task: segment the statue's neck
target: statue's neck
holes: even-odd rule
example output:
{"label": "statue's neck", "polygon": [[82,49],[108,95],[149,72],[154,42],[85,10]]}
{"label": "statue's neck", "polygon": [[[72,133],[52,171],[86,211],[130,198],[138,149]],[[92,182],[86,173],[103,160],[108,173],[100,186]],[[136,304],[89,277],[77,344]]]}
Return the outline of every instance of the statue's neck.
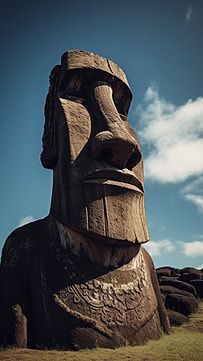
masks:
{"label": "statue's neck", "polygon": [[133,244],[129,243],[129,246],[125,245],[114,245],[90,238],[89,238],[74,230],[70,226],[65,226],[51,216],[52,220],[56,222],[59,233],[60,234],[61,244],[63,248],[70,248],[73,253],[78,256],[82,254],[87,256],[92,262],[106,267],[117,267],[126,264],[137,255],[140,249],[140,244]]}

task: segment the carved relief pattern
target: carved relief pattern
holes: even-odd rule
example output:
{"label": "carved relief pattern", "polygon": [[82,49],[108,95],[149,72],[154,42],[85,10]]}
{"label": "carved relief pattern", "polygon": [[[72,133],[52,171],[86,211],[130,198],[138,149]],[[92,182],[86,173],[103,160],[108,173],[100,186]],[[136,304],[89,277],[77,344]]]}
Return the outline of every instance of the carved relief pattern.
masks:
{"label": "carved relief pattern", "polygon": [[153,293],[147,273],[146,268],[142,254],[140,252],[135,269],[127,270],[122,267],[97,278],[88,281],[84,283],[76,283],[60,291],[57,295],[60,305],[71,310],[72,314],[76,313],[81,319],[86,320],[87,316],[99,329],[103,329],[106,332],[108,326],[108,332],[110,335],[115,327],[120,328],[128,326],[138,329],[152,317],[157,306],[153,296]]}

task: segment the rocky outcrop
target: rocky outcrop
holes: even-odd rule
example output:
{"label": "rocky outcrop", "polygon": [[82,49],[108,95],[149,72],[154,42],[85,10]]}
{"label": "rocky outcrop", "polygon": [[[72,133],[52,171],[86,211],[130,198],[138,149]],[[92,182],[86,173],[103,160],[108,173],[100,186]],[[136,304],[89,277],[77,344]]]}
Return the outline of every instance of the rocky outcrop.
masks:
{"label": "rocky outcrop", "polygon": [[161,267],[156,270],[161,292],[165,305],[170,322],[171,326],[179,326],[188,321],[188,315],[198,310],[198,303],[201,298],[203,298],[203,269],[199,270],[192,267],[188,267],[181,269],[174,268],[169,266],[164,266],[166,267]]}

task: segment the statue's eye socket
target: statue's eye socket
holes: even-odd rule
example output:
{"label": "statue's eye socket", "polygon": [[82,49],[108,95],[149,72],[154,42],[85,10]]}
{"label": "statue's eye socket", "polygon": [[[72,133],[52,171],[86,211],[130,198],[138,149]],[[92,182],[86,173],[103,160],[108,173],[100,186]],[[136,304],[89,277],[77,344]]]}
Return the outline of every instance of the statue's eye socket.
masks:
{"label": "statue's eye socket", "polygon": [[114,91],[113,94],[113,100],[118,112],[119,112],[120,115],[124,117],[123,118],[124,121],[127,120],[126,116],[127,116],[129,106],[129,102],[127,101],[125,97],[121,96],[118,92]]}
{"label": "statue's eye socket", "polygon": [[67,89],[66,90],[61,92],[59,95],[61,97],[65,99],[69,99],[80,103],[84,103],[85,101],[85,93],[79,90],[75,90]]}
{"label": "statue's eye socket", "polygon": [[85,97],[85,93],[82,91],[77,89],[73,90],[75,89],[70,89],[69,88],[65,89],[65,90],[61,92],[61,95],[65,96],[69,97],[67,96],[72,96],[80,98],[84,98]]}

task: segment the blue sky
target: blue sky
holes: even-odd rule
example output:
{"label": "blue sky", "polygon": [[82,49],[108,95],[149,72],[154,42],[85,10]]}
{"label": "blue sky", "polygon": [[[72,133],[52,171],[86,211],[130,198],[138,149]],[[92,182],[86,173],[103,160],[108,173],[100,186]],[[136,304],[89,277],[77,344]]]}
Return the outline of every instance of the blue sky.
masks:
{"label": "blue sky", "polygon": [[203,1],[169,0],[116,1],[112,0],[91,1],[89,0],[76,2],[67,0],[49,1],[8,0],[1,7],[1,82],[0,161],[1,170],[0,185],[0,232],[2,244],[9,233],[19,225],[27,221],[44,217],[49,210],[52,181],[52,172],[42,168],[39,159],[44,118],[43,113],[44,102],[48,87],[48,76],[52,67],[60,62],[60,56],[65,50],[80,49],[95,52],[118,63],[126,73],[134,96],[129,113],[129,120],[140,136],[145,162],[145,183],[147,216],[151,239],[147,247],[154,259],[156,266],[169,265],[178,267],[191,266],[200,267],[203,263],[203,140],[203,74],[202,70],[203,58]]}

